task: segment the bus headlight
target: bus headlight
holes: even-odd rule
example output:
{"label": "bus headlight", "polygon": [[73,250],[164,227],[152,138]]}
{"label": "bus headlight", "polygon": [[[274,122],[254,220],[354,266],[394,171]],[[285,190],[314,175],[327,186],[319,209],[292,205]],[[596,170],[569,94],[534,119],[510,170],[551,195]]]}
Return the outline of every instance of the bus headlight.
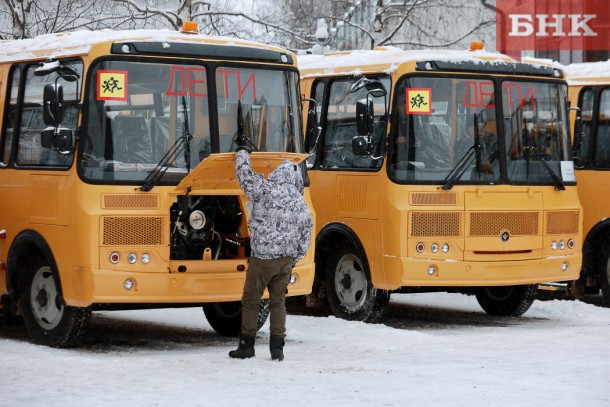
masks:
{"label": "bus headlight", "polygon": [[550,246],[552,250],[556,250],[558,246],[557,242],[553,241],[552,241]]}
{"label": "bus headlight", "polygon": [[129,278],[125,280],[123,284],[125,289],[129,291],[131,291],[135,286],[135,281]]}
{"label": "bus headlight", "polygon": [[566,261],[564,261],[561,266],[561,270],[564,271],[566,271],[568,268],[568,262]]}
{"label": "bus headlight", "polygon": [[446,243],[445,242],[442,246],[442,252],[444,253],[448,253],[449,251],[449,245]]}
{"label": "bus headlight", "polygon": [[565,242],[562,240],[560,240],[559,243],[559,248],[560,250],[564,250],[565,248]]}
{"label": "bus headlight", "polygon": [[431,249],[432,253],[437,253],[438,251],[438,244],[434,243],[431,245]]}
{"label": "bus headlight", "polygon": [[141,262],[144,264],[148,264],[150,261],[150,255],[147,253],[145,253],[141,255]]}
{"label": "bus headlight", "polygon": [[129,253],[127,259],[130,264],[135,264],[137,260],[137,255],[134,253]]}

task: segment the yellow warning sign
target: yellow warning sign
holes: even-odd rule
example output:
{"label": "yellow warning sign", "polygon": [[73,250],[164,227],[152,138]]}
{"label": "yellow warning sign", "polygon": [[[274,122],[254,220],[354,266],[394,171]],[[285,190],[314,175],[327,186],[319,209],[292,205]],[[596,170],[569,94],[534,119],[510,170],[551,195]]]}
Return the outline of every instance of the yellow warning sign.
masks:
{"label": "yellow warning sign", "polygon": [[99,70],[97,73],[97,100],[119,100],[123,101],[127,100],[128,72],[126,71],[112,70]]}
{"label": "yellow warning sign", "polygon": [[432,114],[432,88],[406,88],[406,114]]}

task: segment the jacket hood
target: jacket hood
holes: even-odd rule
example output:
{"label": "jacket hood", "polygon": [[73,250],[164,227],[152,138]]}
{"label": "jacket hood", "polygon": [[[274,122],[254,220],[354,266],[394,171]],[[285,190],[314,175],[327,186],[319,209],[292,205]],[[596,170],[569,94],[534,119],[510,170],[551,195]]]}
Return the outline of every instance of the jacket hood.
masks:
{"label": "jacket hood", "polygon": [[304,190],[304,184],[300,168],[293,161],[285,160],[274,170],[269,174],[268,180],[275,183],[279,185],[284,184],[290,184],[295,186],[299,192],[299,193],[303,194]]}

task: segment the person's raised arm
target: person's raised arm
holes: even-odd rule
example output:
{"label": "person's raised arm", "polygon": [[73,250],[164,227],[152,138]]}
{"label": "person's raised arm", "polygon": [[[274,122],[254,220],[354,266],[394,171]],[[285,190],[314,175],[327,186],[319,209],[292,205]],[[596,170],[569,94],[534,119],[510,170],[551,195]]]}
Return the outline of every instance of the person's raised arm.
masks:
{"label": "person's raised arm", "polygon": [[247,149],[237,147],[236,152],[236,175],[240,186],[248,198],[252,201],[254,201],[258,199],[264,191],[267,182],[262,175],[253,171],[250,161],[250,155]]}

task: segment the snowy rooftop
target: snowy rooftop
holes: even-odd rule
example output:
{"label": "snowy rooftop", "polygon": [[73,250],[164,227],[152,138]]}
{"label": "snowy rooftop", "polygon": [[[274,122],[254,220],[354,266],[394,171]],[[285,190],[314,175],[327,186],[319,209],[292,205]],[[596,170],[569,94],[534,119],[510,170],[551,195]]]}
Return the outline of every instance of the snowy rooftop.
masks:
{"label": "snowy rooftop", "polygon": [[568,77],[568,83],[581,85],[584,84],[591,84],[610,81],[610,59],[609,61],[570,64],[564,68]]}
{"label": "snowy rooftop", "polygon": [[93,45],[111,41],[197,42],[271,49],[286,52],[277,48],[249,41],[230,38],[188,34],[169,30],[125,30],[119,31],[111,30],[89,31],[83,31],[49,34],[30,39],[0,41],[0,62],[26,60],[36,58],[45,58],[88,54]]}

